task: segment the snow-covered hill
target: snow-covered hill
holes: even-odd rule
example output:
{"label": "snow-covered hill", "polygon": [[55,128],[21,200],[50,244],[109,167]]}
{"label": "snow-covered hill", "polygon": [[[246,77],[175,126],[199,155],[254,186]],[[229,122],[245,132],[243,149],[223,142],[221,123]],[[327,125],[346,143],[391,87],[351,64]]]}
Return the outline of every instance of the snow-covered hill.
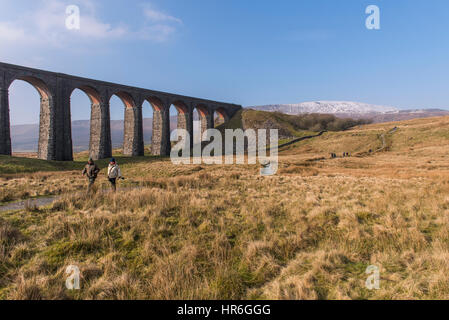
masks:
{"label": "snow-covered hill", "polygon": [[296,104],[287,104],[269,105],[250,107],[249,108],[257,110],[273,112],[279,112],[292,115],[311,113],[332,114],[340,118],[369,119],[375,123],[406,120],[418,118],[445,116],[449,116],[449,111],[438,109],[422,109],[400,110],[394,107],[375,105],[364,103],[345,101],[319,101],[315,102],[307,102]]}
{"label": "snow-covered hill", "polygon": [[338,114],[356,114],[379,113],[395,112],[399,110],[394,107],[375,105],[364,103],[345,101],[317,101],[315,102],[307,102],[296,104],[288,104],[270,105],[251,107],[249,108],[266,111],[275,111],[295,115],[305,113],[315,113]]}

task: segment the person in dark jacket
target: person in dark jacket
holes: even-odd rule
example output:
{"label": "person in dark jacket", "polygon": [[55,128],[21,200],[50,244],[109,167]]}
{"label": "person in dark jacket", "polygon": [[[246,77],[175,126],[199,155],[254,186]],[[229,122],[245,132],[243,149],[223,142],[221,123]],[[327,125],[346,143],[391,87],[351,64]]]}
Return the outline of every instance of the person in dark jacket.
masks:
{"label": "person in dark jacket", "polygon": [[95,164],[92,158],[89,158],[88,162],[84,168],[82,172],[83,176],[86,175],[88,179],[89,182],[87,191],[88,193],[90,192],[100,171],[99,167]]}

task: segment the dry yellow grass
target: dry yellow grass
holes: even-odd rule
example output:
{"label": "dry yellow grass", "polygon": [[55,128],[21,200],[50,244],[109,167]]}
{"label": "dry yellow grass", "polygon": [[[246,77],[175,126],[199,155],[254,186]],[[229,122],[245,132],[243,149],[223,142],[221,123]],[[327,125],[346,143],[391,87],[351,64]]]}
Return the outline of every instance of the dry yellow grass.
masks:
{"label": "dry yellow grass", "polygon": [[[49,208],[0,213],[0,297],[6,299],[254,299],[449,299],[449,293],[449,214],[449,148],[449,117],[365,126],[341,133],[328,133],[322,137],[300,143],[281,153],[279,175],[261,178],[255,165],[227,166],[187,165],[175,166],[165,160],[127,164],[123,170],[131,185],[140,186],[114,194],[99,192],[92,196],[66,193]],[[356,154],[381,145],[380,136],[395,126],[400,129],[387,137],[388,150],[363,157],[329,159],[329,152]],[[3,176],[8,188],[18,185],[30,186],[30,190],[39,190],[35,185],[46,173]],[[65,290],[65,270],[68,265],[77,265],[81,270],[81,291]],[[379,265],[381,278],[380,290],[365,289],[366,269],[368,265]],[[74,178],[78,189],[85,182],[74,176],[78,171],[59,172],[42,183],[57,185]]]}

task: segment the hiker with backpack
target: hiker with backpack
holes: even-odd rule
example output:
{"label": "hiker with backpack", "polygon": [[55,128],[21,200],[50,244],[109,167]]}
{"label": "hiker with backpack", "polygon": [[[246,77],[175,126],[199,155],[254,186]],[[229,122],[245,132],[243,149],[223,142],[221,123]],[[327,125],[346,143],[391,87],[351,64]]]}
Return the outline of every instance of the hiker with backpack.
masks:
{"label": "hiker with backpack", "polygon": [[111,185],[112,191],[115,192],[116,192],[116,185],[117,179],[124,179],[121,174],[121,172],[120,168],[116,162],[116,161],[113,157],[110,161],[108,168],[108,179]]}
{"label": "hiker with backpack", "polygon": [[86,175],[88,179],[89,183],[88,185],[87,192],[88,193],[90,192],[100,171],[99,167],[95,164],[92,158],[89,158],[88,162],[84,168],[82,172],[83,176]]}

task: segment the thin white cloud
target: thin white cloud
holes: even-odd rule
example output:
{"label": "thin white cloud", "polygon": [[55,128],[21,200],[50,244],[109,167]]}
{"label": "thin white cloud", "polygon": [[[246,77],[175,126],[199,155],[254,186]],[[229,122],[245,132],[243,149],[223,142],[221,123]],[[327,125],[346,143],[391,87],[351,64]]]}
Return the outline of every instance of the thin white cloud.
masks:
{"label": "thin white cloud", "polygon": [[68,30],[65,24],[66,16],[65,11],[66,7],[70,4],[68,0],[42,0],[42,4],[38,10],[26,12],[16,19],[8,21],[0,21],[0,42],[4,44],[8,43],[12,43],[16,46],[23,46],[27,47],[36,46],[48,46],[63,47],[69,42],[79,42],[95,40],[112,40],[131,39],[135,38],[160,42],[166,41],[177,29],[170,24],[182,24],[181,20],[148,7],[143,9],[143,15],[147,21],[139,30],[133,30],[128,26],[123,24],[119,25],[114,25],[101,21],[96,14],[96,7],[93,0],[77,0],[80,5],[81,13],[80,18],[81,22],[81,26],[79,30]]}
{"label": "thin white cloud", "polygon": [[148,7],[144,8],[144,15],[149,21],[158,23],[163,22],[174,22],[179,24],[183,23],[181,19],[175,17],[170,15],[168,15],[160,11],[156,10],[151,7]]}
{"label": "thin white cloud", "polygon": [[152,6],[147,3],[142,5],[143,13],[146,20],[145,23],[145,27],[139,32],[140,36],[144,39],[161,42],[165,41],[168,39],[178,30],[179,26],[183,24],[182,20],[174,16],[165,13],[161,11],[156,9]]}

